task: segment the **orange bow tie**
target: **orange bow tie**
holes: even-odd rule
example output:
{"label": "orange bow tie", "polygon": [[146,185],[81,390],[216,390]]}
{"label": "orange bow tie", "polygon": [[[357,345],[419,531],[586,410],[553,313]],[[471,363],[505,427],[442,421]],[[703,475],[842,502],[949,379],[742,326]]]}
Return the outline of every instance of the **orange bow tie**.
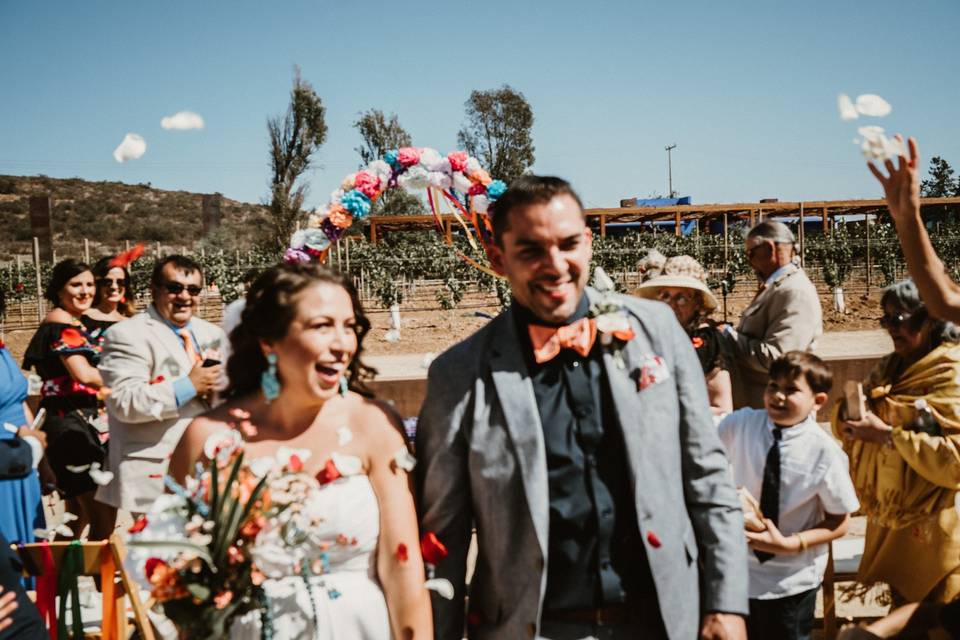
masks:
{"label": "orange bow tie", "polygon": [[531,324],[528,328],[529,335],[533,346],[535,362],[539,364],[549,361],[558,355],[562,349],[567,348],[572,349],[585,358],[588,355],[594,343],[597,331],[595,319],[590,318],[583,318],[569,325],[560,327],[550,327]]}

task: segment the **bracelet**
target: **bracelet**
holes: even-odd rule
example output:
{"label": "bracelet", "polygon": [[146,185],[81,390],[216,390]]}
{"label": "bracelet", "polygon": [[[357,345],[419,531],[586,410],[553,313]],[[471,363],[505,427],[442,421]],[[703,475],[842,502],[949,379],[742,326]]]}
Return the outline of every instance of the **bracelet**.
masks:
{"label": "bracelet", "polygon": [[798,540],[800,547],[799,553],[805,552],[808,548],[808,544],[804,537],[799,533],[794,534]]}

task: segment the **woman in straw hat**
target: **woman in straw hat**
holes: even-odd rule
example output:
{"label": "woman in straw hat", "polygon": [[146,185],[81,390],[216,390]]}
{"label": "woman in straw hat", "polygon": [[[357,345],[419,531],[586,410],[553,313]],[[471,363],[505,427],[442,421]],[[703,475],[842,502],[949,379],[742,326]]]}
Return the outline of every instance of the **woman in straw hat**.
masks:
{"label": "woman in straw hat", "polygon": [[733,410],[731,373],[733,362],[732,355],[715,324],[707,318],[718,306],[717,299],[707,285],[703,268],[694,258],[684,255],[667,258],[659,269],[648,268],[637,295],[645,298],[659,300],[669,305],[688,334],[700,360],[706,380],[711,407],[715,415],[722,415]]}

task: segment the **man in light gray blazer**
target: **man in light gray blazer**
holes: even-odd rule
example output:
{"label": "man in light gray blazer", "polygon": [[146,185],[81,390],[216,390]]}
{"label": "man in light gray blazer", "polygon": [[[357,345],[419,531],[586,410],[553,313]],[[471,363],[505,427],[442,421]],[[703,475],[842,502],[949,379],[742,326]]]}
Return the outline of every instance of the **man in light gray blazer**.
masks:
{"label": "man in light gray blazer", "polygon": [[[445,640],[469,638],[671,638],[745,638],[743,616],[748,612],[746,554],[742,515],[710,413],[701,367],[689,340],[666,305],[586,287],[592,240],[579,199],[568,183],[557,178],[527,176],[516,180],[491,209],[494,237],[490,261],[511,283],[514,304],[484,328],[438,357],[430,367],[427,396],[417,425],[417,491],[423,533],[434,532],[450,553],[436,568],[437,577],[452,581],[454,599],[433,598],[436,637]],[[478,553],[469,590],[464,582],[472,527],[476,526]]]}
{"label": "man in light gray blazer", "polygon": [[759,280],[759,291],[742,314],[736,330],[726,326],[724,333],[732,345],[739,371],[739,383],[734,385],[734,407],[763,408],[763,394],[767,384],[770,365],[785,352],[813,350],[816,338],[823,334],[822,311],[816,288],[799,265],[796,256],[794,235],[787,225],[777,221],[764,221],[753,227],[747,235],[745,248],[747,257]]}
{"label": "man in light gray blazer", "polygon": [[164,481],[169,457],[190,420],[210,407],[211,394],[221,383],[222,367],[219,363],[219,349],[226,343],[226,336],[219,327],[194,316],[203,282],[201,267],[190,258],[174,255],[158,260],[151,278],[152,305],[144,312],[110,327],[106,334],[99,368],[105,383],[113,391],[106,400],[110,431],[108,469],[114,473],[113,481],[98,490],[97,500],[137,514],[146,512],[154,500],[164,492]]}

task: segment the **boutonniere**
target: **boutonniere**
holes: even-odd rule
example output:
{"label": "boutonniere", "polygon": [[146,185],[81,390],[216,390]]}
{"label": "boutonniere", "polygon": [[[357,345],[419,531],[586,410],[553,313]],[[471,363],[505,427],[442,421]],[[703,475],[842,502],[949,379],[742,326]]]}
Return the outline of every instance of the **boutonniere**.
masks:
{"label": "boutonniere", "polygon": [[634,338],[635,334],[630,324],[628,313],[622,304],[615,296],[615,287],[612,280],[601,267],[597,267],[594,272],[593,286],[601,296],[590,308],[589,316],[594,320],[600,339],[601,345],[612,352],[616,364],[622,370],[625,366],[621,353],[624,346],[628,341]]}

